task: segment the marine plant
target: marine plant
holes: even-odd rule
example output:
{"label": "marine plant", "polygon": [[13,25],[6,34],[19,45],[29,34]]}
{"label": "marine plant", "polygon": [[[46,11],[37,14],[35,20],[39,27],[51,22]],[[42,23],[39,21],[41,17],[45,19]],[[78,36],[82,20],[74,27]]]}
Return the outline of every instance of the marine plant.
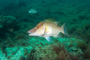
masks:
{"label": "marine plant", "polygon": [[54,59],[57,60],[79,60],[79,58],[73,55],[70,55],[69,52],[68,53],[64,46],[59,45],[58,47],[58,45],[54,45],[53,50],[59,55]]}

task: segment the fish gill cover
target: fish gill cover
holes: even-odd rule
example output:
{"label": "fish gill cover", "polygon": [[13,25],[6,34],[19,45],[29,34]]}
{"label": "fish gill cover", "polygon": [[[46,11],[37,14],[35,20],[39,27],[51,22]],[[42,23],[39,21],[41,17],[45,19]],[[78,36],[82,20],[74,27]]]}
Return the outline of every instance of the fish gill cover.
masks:
{"label": "fish gill cover", "polygon": [[[90,0],[54,0],[18,0],[0,0],[0,60],[90,60]],[[69,35],[70,35],[69,37],[63,36],[65,37],[61,37],[55,38],[57,37],[51,37],[52,41],[48,42],[45,38],[41,37],[31,36],[28,36],[27,30],[28,31],[36,26],[39,22],[44,21],[46,20],[44,19],[53,19],[50,21],[54,20],[59,22],[58,26],[62,26],[65,22],[66,23],[66,27]]]}

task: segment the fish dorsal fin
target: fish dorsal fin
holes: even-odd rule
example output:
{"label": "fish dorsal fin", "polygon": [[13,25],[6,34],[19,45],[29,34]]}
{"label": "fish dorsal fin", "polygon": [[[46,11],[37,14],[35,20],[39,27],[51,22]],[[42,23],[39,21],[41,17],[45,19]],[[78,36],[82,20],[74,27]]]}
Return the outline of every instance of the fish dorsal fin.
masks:
{"label": "fish dorsal fin", "polygon": [[45,19],[46,22],[51,22],[56,24],[57,25],[61,24],[59,23],[61,22],[51,19]]}

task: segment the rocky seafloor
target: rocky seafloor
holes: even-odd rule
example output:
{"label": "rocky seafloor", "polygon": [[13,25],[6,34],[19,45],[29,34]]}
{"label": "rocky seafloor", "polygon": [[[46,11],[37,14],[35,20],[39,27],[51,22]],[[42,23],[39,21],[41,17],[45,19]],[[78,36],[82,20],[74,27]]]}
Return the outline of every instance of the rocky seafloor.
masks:
{"label": "rocky seafloor", "polygon": [[[0,1],[0,36],[0,60],[90,60],[90,25],[90,1],[88,0],[82,1],[84,0],[74,0],[76,1],[68,0],[54,0],[50,1],[46,0],[32,0],[34,1],[26,0],[17,0],[13,1],[9,0],[7,1],[1,0],[3,1]],[[39,22],[44,20],[46,19],[53,19],[60,22],[60,26],[65,23],[66,23],[67,30],[70,36],[72,37],[65,37],[59,38],[51,37],[52,41],[50,42],[48,41],[44,38],[43,37],[29,36],[28,35],[27,31],[31,29],[36,26]],[[35,14],[29,13],[30,8],[31,9],[33,9],[37,11]],[[7,3],[8,4],[3,4],[3,3]]]}

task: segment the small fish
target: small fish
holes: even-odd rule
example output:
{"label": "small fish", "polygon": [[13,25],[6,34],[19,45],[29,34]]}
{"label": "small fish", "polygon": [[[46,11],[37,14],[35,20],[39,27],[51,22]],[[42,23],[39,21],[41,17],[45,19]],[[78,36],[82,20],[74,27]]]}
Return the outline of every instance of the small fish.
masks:
{"label": "small fish", "polygon": [[37,10],[35,9],[30,9],[28,12],[31,14],[36,14],[37,12]]}
{"label": "small fish", "polygon": [[45,40],[51,41],[51,40],[50,36],[57,37],[61,34],[60,33],[67,35],[65,24],[64,24],[60,27],[58,26],[58,22],[52,20],[46,19],[45,21],[41,21],[38,25],[37,23],[37,26],[32,29],[28,31],[29,35],[30,36],[34,36],[45,37],[47,39]]}

